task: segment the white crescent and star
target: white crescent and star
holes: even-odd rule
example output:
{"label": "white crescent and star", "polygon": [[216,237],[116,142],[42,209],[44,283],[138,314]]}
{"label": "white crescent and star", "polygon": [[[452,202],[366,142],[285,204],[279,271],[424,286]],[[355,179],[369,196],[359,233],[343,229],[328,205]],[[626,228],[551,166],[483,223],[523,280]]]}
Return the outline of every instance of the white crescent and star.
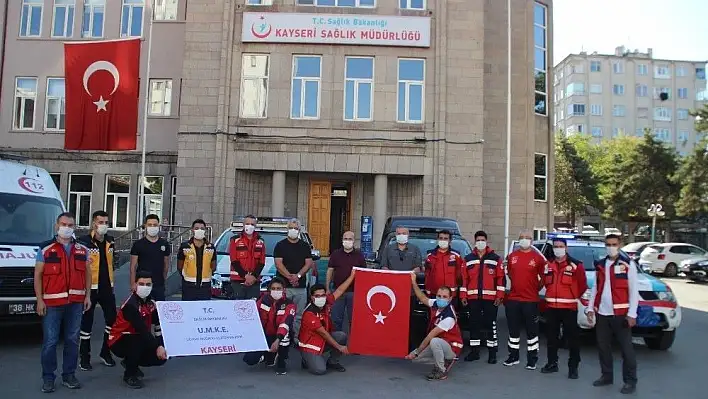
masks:
{"label": "white crescent and star", "polygon": [[[83,77],[83,86],[87,94],[91,97],[91,93],[88,87],[88,82],[90,78],[95,72],[102,71],[107,71],[112,75],[114,82],[114,87],[109,95],[112,95],[118,88],[120,80],[120,74],[117,68],[113,63],[104,60],[100,60],[92,63],[85,71]],[[101,111],[107,111],[106,107],[109,101],[104,99],[102,95],[101,95],[98,101],[93,102],[97,107],[97,112]]]}
{"label": "white crescent and star", "polygon": [[[367,293],[367,304],[370,310],[373,312],[373,310],[371,307],[371,298],[376,294],[383,294],[389,297],[391,302],[391,306],[389,310],[389,314],[395,307],[396,303],[396,298],[395,294],[389,287],[381,285],[376,285],[370,289]],[[374,315],[375,319],[375,324],[378,323],[384,324],[384,320],[387,316],[383,315],[380,310],[377,314]]]}

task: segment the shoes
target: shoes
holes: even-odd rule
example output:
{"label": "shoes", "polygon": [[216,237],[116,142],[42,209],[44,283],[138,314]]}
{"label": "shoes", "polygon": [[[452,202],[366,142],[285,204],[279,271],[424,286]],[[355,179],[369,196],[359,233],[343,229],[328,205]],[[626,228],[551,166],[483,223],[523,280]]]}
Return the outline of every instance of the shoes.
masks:
{"label": "shoes", "polygon": [[570,369],[569,367],[568,378],[571,379],[578,379],[579,377],[578,368],[576,367],[571,367]]}
{"label": "shoes", "polygon": [[490,364],[496,364],[497,362],[497,356],[496,351],[490,351],[488,357],[487,363]]}
{"label": "shoes", "polygon": [[80,383],[73,374],[62,378],[62,385],[70,389],[79,389],[82,387]]}
{"label": "shoes", "polygon": [[456,360],[454,359],[449,359],[451,360],[446,360],[444,361],[445,371],[446,373],[449,372],[449,371]]}
{"label": "shoes", "polygon": [[531,358],[527,360],[527,363],[525,367],[528,370],[535,370],[537,367],[537,363],[538,359],[536,358]]}
{"label": "shoes", "polygon": [[520,362],[519,358],[516,356],[509,355],[509,356],[503,363],[504,366],[508,366],[509,367],[519,364]]}
{"label": "shoes", "polygon": [[426,376],[426,378],[430,381],[439,380],[443,380],[447,379],[447,374],[446,372],[441,370],[436,366],[431,373]]}
{"label": "shoes", "polygon": [[139,389],[143,388],[144,384],[143,383],[140,379],[135,376],[130,376],[132,377],[124,378],[124,382],[126,383],[129,388],[135,389]]}
{"label": "shoes", "polygon": [[636,383],[625,383],[621,389],[620,392],[622,394],[631,394],[635,392],[636,390]]}
{"label": "shoes", "polygon": [[608,385],[612,385],[613,383],[614,382],[610,379],[605,377],[600,377],[600,378],[596,380],[593,382],[593,386],[598,387],[606,386]]}
{"label": "shoes", "polygon": [[90,359],[81,359],[80,361],[79,368],[80,370],[85,371],[91,371],[93,368],[90,362]]}
{"label": "shoes", "polygon": [[480,358],[479,350],[474,350],[474,349],[468,353],[464,359],[464,361],[469,362],[479,360]]}
{"label": "shoes", "polygon": [[283,365],[278,365],[276,368],[276,372],[275,370],[276,375],[286,375],[287,373],[287,368]]}
{"label": "shoes", "polygon": [[548,363],[541,369],[541,373],[547,374],[554,373],[559,371],[559,367],[557,363],[553,362],[555,363]]}
{"label": "shoes", "polygon": [[44,393],[51,393],[55,391],[55,385],[54,381],[50,380],[45,380],[43,383],[41,390]]}
{"label": "shoes", "polygon": [[330,363],[328,362],[326,366],[327,370],[337,371],[338,372],[345,372],[346,370],[341,364],[337,363]]}
{"label": "shoes", "polygon": [[[139,378],[144,378],[144,373],[138,368],[136,372],[136,377]],[[126,367],[125,360],[122,360],[120,363],[123,368],[125,369]]]}
{"label": "shoes", "polygon": [[108,367],[114,367],[116,364],[115,360],[113,358],[110,354],[105,354],[107,355],[103,355],[99,356],[99,357],[104,365]]}

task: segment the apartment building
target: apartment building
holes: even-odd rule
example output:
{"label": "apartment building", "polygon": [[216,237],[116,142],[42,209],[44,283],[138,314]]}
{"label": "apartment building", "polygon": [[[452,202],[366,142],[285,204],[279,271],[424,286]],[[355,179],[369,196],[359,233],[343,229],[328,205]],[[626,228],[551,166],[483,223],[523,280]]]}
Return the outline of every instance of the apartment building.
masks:
{"label": "apartment building", "polygon": [[[190,0],[188,5],[177,148],[176,222],[189,223],[198,216],[223,229],[234,216],[248,214],[296,217],[306,224],[317,248],[325,255],[339,246],[342,231],[352,229],[359,238],[361,216],[373,216],[375,244],[379,240],[386,216],[396,214],[456,217],[468,238],[477,229],[487,230],[493,245],[503,252],[505,187],[507,75],[507,10],[505,1],[465,0]],[[552,127],[553,107],[547,106],[554,93],[547,80],[548,63],[552,58],[552,1],[512,0],[512,102],[511,235],[523,227],[534,227],[538,237],[544,237],[553,220],[553,156]]]}
{"label": "apartment building", "polygon": [[[119,231],[133,228],[145,213],[156,213],[173,221],[177,154],[177,133],[179,129],[179,107],[184,47],[186,1],[168,0],[154,2],[156,8],[152,11],[150,0],[11,0],[2,2],[0,19],[4,24],[0,53],[0,151],[23,155],[29,158],[28,162],[44,167],[52,174],[69,210],[77,214],[77,225],[84,227],[90,226],[90,213],[97,209],[107,209],[112,227]],[[142,122],[138,127],[138,151],[119,152],[70,152],[63,150],[65,112],[64,69],[63,43],[69,41],[96,41],[130,37],[142,37],[140,122],[148,99],[146,187],[144,194],[139,196],[142,135]],[[149,40],[153,40],[150,78],[146,79]],[[149,17],[154,14],[153,38],[148,36]]]}
{"label": "apartment building", "polygon": [[582,133],[590,135],[598,141],[624,134],[642,136],[646,129],[651,129],[657,139],[675,146],[679,154],[686,155],[702,137],[694,130],[694,118],[689,115],[690,111],[702,107],[708,100],[706,88],[706,61],[667,60],[654,58],[650,48],[647,52],[631,51],[620,45],[613,54],[586,53],[571,54],[554,67],[553,76],[554,95],[553,102],[555,131],[561,130],[568,134]]}

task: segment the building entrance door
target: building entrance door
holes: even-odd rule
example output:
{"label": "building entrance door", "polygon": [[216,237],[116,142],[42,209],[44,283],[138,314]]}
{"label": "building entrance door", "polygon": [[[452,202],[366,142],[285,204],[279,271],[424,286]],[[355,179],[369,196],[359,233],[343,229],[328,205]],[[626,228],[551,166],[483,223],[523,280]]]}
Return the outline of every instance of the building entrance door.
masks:
{"label": "building entrance door", "polygon": [[307,228],[314,245],[320,252],[322,256],[328,256],[330,252],[330,225],[331,203],[331,192],[332,186],[331,182],[325,181],[311,181],[309,189],[308,214],[308,219]]}

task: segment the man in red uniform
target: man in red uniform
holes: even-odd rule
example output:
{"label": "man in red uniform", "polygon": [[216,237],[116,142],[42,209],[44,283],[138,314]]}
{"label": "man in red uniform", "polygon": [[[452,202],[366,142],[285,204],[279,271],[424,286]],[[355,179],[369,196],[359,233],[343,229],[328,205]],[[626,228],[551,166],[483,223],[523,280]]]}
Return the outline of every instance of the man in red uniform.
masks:
{"label": "man in red uniform", "polygon": [[446,230],[441,230],[437,236],[437,247],[430,252],[427,257],[424,264],[425,270],[425,291],[428,296],[434,296],[437,292],[439,287],[444,286],[450,287],[454,298],[456,296],[460,273],[464,265],[464,261],[460,254],[450,249],[451,235],[450,231]]}
{"label": "man in red uniform", "polygon": [[417,285],[415,273],[411,273],[412,286],[418,300],[430,308],[430,317],[429,332],[421,344],[408,355],[406,359],[422,362],[434,362],[433,371],[427,376],[427,380],[445,380],[454,361],[461,352],[463,347],[463,341],[461,331],[457,322],[457,315],[450,303],[452,299],[452,290],[445,286],[438,288],[435,299],[429,298],[421,291]]}
{"label": "man in red uniform", "polygon": [[480,359],[481,335],[482,328],[491,332],[491,339],[487,339],[486,344],[488,351],[488,364],[496,364],[498,347],[496,322],[498,307],[502,302],[505,292],[505,277],[503,266],[502,257],[495,253],[487,244],[487,234],[483,231],[477,231],[475,235],[475,249],[465,257],[465,267],[462,272],[462,278],[463,282],[460,294],[462,304],[468,307],[469,313],[469,324],[471,352],[465,357],[465,361],[474,361]]}
{"label": "man in red uniform", "polygon": [[[168,358],[163,344],[156,305],[151,296],[151,291],[153,286],[151,273],[144,271],[137,271],[136,276],[135,290],[131,295],[122,305],[110,334],[108,344],[114,355],[124,360],[120,363],[125,369],[123,380],[130,388],[139,389],[143,387],[143,383],[141,379],[144,375],[139,366],[150,367],[163,365]],[[154,327],[155,333],[151,332]]]}
{"label": "man in red uniform", "polygon": [[243,221],[243,230],[239,235],[234,237],[230,243],[229,252],[231,263],[231,285],[234,299],[255,299],[259,297],[260,293],[260,275],[265,264],[266,250],[264,242],[255,231],[256,225],[256,218],[252,215],[247,215]]}
{"label": "man in red uniform", "polygon": [[580,361],[580,346],[579,337],[580,331],[577,322],[577,303],[587,289],[587,283],[586,274],[582,262],[567,255],[567,241],[562,238],[554,238],[553,243],[554,258],[549,261],[543,280],[546,289],[545,298],[547,305],[546,318],[548,363],[541,369],[542,373],[553,373],[559,371],[558,360],[559,338],[561,323],[563,327],[563,334],[567,339],[570,354],[568,364],[569,368],[568,379],[578,379],[578,368]]}
{"label": "man in red uniform", "polygon": [[[303,368],[308,369],[310,373],[317,375],[323,375],[329,370],[344,372],[345,368],[338,362],[340,357],[349,353],[346,346],[348,335],[342,331],[333,331],[333,323],[331,317],[331,309],[337,299],[344,295],[354,279],[355,269],[353,269],[349,277],[331,294],[327,294],[325,286],[321,284],[314,284],[310,289],[310,303],[304,310],[298,337],[298,345],[301,352]],[[330,352],[329,359],[325,359],[324,352]]]}
{"label": "man in red uniform", "polygon": [[257,307],[268,345],[270,345],[268,352],[250,352],[245,354],[243,359],[245,363],[252,366],[264,361],[267,367],[276,366],[276,374],[284,376],[287,372],[286,367],[291,339],[291,331],[296,312],[296,307],[292,300],[286,297],[284,283],[280,278],[276,277],[268,283],[268,290],[257,301]]}
{"label": "man in red uniform", "polygon": [[538,329],[539,309],[538,305],[539,299],[539,291],[542,285],[542,277],[546,264],[546,260],[541,253],[532,246],[532,232],[524,228],[519,235],[519,248],[507,256],[507,272],[511,285],[511,289],[505,300],[505,308],[509,331],[508,346],[509,354],[503,365],[508,366],[519,364],[520,354],[520,332],[523,325],[527,336],[527,360],[526,369],[535,370],[537,365],[539,344]]}

